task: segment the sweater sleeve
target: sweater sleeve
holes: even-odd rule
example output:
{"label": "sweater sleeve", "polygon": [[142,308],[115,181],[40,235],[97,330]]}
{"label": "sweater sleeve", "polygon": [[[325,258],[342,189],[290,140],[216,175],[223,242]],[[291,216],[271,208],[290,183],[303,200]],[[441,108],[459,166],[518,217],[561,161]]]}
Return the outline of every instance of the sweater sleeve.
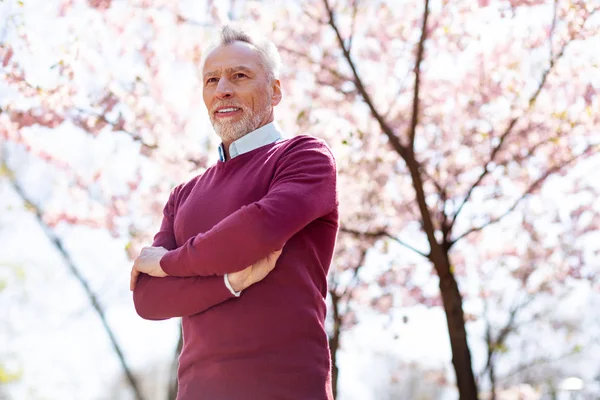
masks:
{"label": "sweater sleeve", "polygon": [[[168,276],[163,278],[152,277],[143,273],[139,275],[133,295],[134,304],[137,312],[142,318],[152,320],[161,320],[192,315],[204,311],[213,306],[235,297],[226,287],[222,277],[191,277],[185,278]],[[159,232],[155,235],[152,247],[163,247],[170,251],[177,248],[173,227],[175,200],[178,187],[173,190],[163,212],[163,218]]]}
{"label": "sweater sleeve", "polygon": [[161,260],[161,266],[168,275],[181,277],[222,275],[239,271],[265,257],[272,252],[282,248],[291,237],[311,222],[328,214],[337,206],[336,179],[335,161],[328,147],[320,140],[307,136],[303,136],[290,145],[279,159],[267,194],[260,200],[242,207],[206,232],[194,236],[180,247],[165,254]]}

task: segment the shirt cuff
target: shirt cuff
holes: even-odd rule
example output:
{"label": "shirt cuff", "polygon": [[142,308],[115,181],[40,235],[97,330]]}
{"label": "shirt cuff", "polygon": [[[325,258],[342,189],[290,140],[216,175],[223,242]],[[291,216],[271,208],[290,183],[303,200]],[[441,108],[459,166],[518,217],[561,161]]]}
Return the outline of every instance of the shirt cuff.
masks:
{"label": "shirt cuff", "polygon": [[239,297],[241,293],[241,291],[238,292],[234,291],[234,290],[230,284],[229,280],[228,279],[228,274],[226,274],[225,273],[224,278],[225,285],[227,288],[234,296]]}

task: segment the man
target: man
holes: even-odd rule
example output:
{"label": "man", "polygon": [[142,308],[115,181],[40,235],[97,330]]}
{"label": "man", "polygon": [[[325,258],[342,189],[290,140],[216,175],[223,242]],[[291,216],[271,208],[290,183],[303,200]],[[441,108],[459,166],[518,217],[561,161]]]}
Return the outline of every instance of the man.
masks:
{"label": "man", "polygon": [[330,358],[324,323],[326,311],[327,275],[333,252],[338,226],[335,162],[323,141],[305,135],[283,140],[274,119],[273,109],[282,99],[278,72],[280,61],[277,50],[271,42],[255,40],[243,32],[226,27],[221,34],[221,44],[208,53],[203,68],[203,98],[216,133],[221,137],[220,160],[200,175],[174,189],[164,209],[164,219],[151,247],[144,248],[134,263],[131,278],[135,307],[140,316],[147,319],[182,317],[184,342],[178,372],[179,400],[293,399],[304,400],[331,399]]}

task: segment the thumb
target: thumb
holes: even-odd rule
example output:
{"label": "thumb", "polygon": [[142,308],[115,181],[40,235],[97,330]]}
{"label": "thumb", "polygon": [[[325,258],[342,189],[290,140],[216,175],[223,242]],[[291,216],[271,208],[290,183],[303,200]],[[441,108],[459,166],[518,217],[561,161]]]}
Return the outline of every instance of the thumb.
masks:
{"label": "thumb", "polygon": [[276,250],[271,253],[268,258],[271,259],[278,259],[282,252],[282,249],[278,249],[280,250]]}

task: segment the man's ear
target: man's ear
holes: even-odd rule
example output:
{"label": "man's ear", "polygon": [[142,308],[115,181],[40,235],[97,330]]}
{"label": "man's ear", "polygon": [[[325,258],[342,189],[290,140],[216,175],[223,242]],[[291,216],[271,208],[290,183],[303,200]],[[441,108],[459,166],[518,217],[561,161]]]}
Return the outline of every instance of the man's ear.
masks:
{"label": "man's ear", "polygon": [[278,79],[274,79],[272,83],[272,95],[271,102],[272,106],[276,106],[277,105],[281,102],[282,98],[282,93],[280,81]]}

